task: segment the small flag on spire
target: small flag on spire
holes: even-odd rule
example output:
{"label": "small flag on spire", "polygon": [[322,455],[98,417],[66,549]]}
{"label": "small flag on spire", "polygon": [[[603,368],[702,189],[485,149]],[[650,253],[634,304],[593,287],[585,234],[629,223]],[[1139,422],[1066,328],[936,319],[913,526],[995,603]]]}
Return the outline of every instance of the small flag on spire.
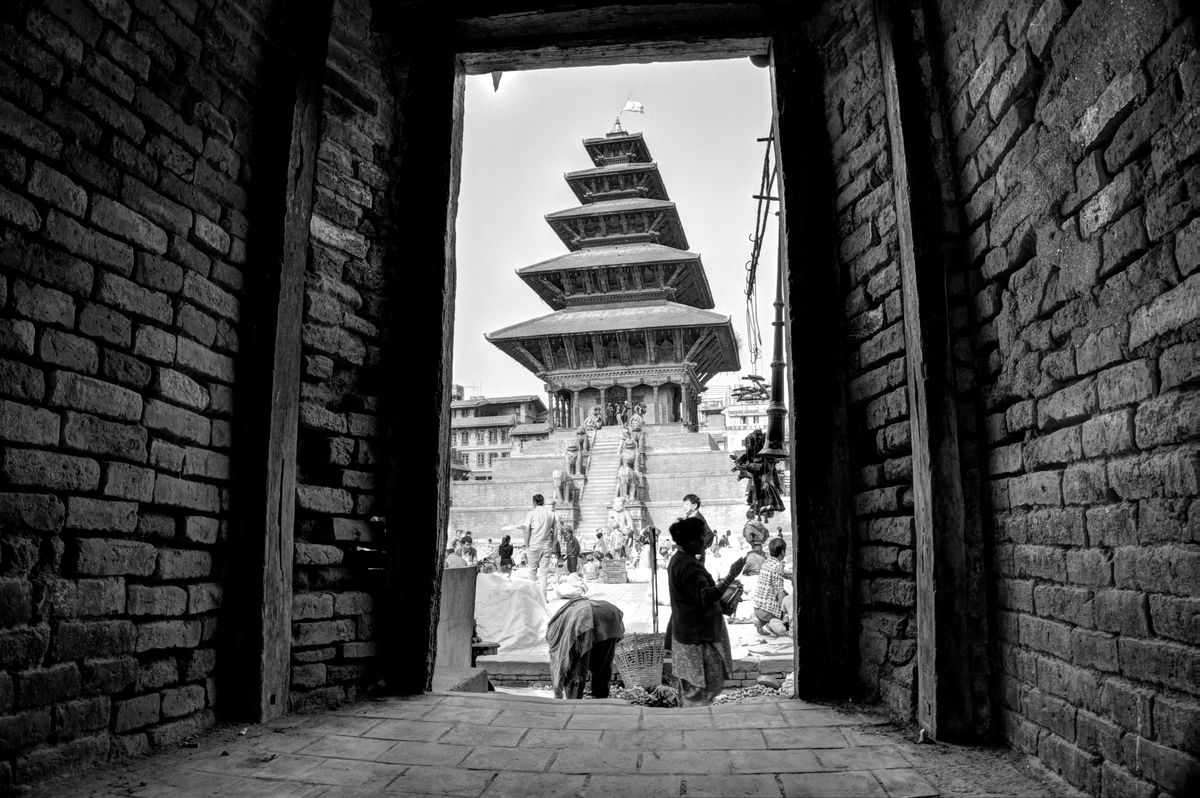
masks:
{"label": "small flag on spire", "polygon": [[645,112],[644,104],[631,100],[627,102],[622,110],[622,113],[627,112],[644,114]]}

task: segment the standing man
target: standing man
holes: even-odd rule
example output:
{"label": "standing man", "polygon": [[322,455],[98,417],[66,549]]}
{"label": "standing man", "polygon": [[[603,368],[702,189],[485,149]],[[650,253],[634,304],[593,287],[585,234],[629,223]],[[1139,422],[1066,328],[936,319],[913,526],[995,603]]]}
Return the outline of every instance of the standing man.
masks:
{"label": "standing man", "polygon": [[698,558],[701,563],[705,563],[705,552],[710,546],[715,535],[700,510],[701,502],[700,498],[694,494],[687,494],[682,499],[680,520],[693,517],[699,518],[704,525],[703,546]]}
{"label": "standing man", "polygon": [[557,520],[552,510],[544,506],[544,497],[540,493],[532,496],[533,508],[520,527],[524,529],[526,553],[531,579],[539,584],[541,595],[545,597],[548,585],[549,572],[554,568],[553,550],[557,531]]}

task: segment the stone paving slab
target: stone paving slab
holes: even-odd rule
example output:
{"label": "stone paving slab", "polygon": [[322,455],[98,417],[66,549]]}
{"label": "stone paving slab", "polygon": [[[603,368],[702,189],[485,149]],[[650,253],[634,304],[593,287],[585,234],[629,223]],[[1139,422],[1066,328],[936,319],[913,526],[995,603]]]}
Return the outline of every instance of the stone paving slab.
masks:
{"label": "stone paving slab", "polygon": [[435,795],[480,798],[544,796],[696,798],[700,796],[875,796],[893,798],[1004,793],[1046,797],[1075,794],[1010,752],[990,748],[983,754],[946,746],[918,746],[878,717],[781,699],[685,710],[642,708],[611,700],[570,702],[500,694],[431,694],[408,699],[373,701],[312,715],[292,716],[248,729],[243,736],[224,726],[204,736],[196,747],[163,751],[157,756],[40,784],[29,793],[36,798],[105,798],[109,796],[228,796],[235,798],[352,798]]}

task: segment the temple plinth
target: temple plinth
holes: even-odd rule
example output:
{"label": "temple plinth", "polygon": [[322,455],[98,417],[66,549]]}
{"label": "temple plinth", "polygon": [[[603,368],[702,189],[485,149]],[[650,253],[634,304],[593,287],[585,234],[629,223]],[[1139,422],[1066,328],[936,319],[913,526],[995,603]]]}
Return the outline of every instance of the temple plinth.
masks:
{"label": "temple plinth", "polygon": [[714,374],[739,369],[738,351],[729,318],[711,311],[713,301],[699,253],[690,252],[679,216],[641,134],[618,131],[582,142],[595,167],[569,173],[564,177],[582,204],[544,217],[569,250],[566,255],[518,269],[517,273],[552,309],[552,313],[487,334],[486,338],[544,381],[551,400],[550,417],[555,427],[580,426],[594,408],[621,401],[631,407],[644,402],[646,423],[696,426],[699,393]]}

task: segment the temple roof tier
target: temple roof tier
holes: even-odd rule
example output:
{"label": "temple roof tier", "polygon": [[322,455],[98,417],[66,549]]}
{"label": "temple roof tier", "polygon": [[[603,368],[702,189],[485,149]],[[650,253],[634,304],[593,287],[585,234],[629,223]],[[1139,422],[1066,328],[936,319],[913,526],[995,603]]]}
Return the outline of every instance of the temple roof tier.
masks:
{"label": "temple roof tier", "polygon": [[583,308],[569,308],[488,334],[486,338],[539,377],[558,372],[568,375],[586,370],[654,368],[677,364],[707,375],[741,368],[730,319],[719,314],[672,302],[658,300],[638,303],[619,303]]}
{"label": "temple roof tier", "polygon": [[621,131],[604,136],[584,139],[583,144],[594,164],[599,167],[611,164],[624,163],[651,162],[650,153],[641,133],[632,133]]}
{"label": "temple roof tier", "polygon": [[547,304],[556,309],[577,305],[611,302],[619,295],[632,299],[666,299],[700,308],[711,308],[715,305],[699,254],[657,244],[641,243],[586,248],[519,269],[517,273]]}
{"label": "temple roof tier", "polygon": [[674,202],[637,198],[625,198],[592,203],[548,214],[544,218],[569,249],[576,250],[586,247],[631,243],[654,243],[679,249],[687,249],[688,245]]}
{"label": "temple roof tier", "polygon": [[656,163],[632,163],[607,166],[565,173],[566,181],[581,203],[586,203],[629,197],[638,197],[667,201],[668,196]]}

